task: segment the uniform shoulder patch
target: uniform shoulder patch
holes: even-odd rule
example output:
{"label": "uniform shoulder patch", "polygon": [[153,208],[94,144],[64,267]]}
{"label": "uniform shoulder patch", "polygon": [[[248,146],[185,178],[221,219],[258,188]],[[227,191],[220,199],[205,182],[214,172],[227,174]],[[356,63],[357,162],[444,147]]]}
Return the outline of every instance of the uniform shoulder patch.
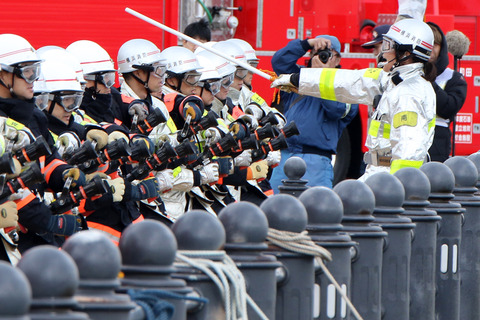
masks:
{"label": "uniform shoulder patch", "polygon": [[368,68],[367,70],[366,68],[364,75],[363,73],[363,77],[375,79],[379,79],[378,78],[382,69],[378,68]]}
{"label": "uniform shoulder patch", "polygon": [[393,120],[393,124],[394,128],[397,128],[403,126],[407,126],[414,127],[417,125],[418,119],[418,115],[416,112],[408,111],[403,111],[405,112],[400,112],[394,115]]}

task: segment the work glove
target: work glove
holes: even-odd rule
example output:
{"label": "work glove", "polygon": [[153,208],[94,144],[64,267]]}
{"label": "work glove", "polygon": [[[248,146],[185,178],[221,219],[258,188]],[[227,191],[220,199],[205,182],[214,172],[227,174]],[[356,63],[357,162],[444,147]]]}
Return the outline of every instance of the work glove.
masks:
{"label": "work glove", "polygon": [[57,235],[64,236],[69,236],[77,232],[82,230],[82,220],[79,216],[71,214],[60,214],[58,215],[52,215],[47,226],[47,230],[52,233]]}
{"label": "work glove", "polygon": [[125,184],[123,178],[115,178],[117,179],[108,180],[104,180],[107,184],[109,189],[111,192],[113,198],[113,202],[118,202],[122,201],[124,193],[125,193]]}
{"label": "work glove", "polygon": [[99,171],[91,173],[85,175],[86,177],[86,181],[88,182],[92,180],[95,176],[99,176],[102,179],[109,179],[108,175],[102,172],[97,172]]}
{"label": "work glove", "polygon": [[6,127],[5,125],[5,132],[4,137],[8,140],[11,147],[12,152],[15,152],[22,149],[31,143],[32,140],[27,132],[23,130],[18,130],[12,127],[7,125]]}
{"label": "work glove", "polygon": [[86,182],[86,178],[85,175],[80,169],[76,168],[69,168],[71,169],[67,169],[62,172],[62,176],[64,181],[71,177],[73,179],[71,185],[71,187],[84,186]]}
{"label": "work glove", "polygon": [[141,181],[136,185],[132,185],[131,201],[136,201],[153,198],[156,198],[160,196],[160,189],[156,177],[152,177]]}
{"label": "work glove", "polygon": [[87,132],[86,137],[86,139],[96,144],[95,146],[95,150],[97,151],[101,150],[107,145],[108,141],[108,135],[105,131],[98,129],[91,129]]}
{"label": "work glove", "polygon": [[257,105],[255,104],[249,104],[245,109],[245,114],[251,115],[255,117],[257,120],[261,120],[265,115],[264,111]]}
{"label": "work glove", "polygon": [[205,185],[217,182],[219,178],[219,176],[218,163],[212,162],[199,170],[200,176],[200,183],[201,185]]}
{"label": "work glove", "polygon": [[6,174],[6,179],[8,180],[16,177],[20,175],[22,167],[21,163],[15,158],[12,159],[14,164],[15,170],[14,168],[14,173],[10,174]]}
{"label": "work glove", "polygon": [[18,224],[18,215],[17,206],[15,202],[13,201],[8,201],[0,205],[0,228],[16,227]]}
{"label": "work glove", "polygon": [[132,115],[132,119],[136,114],[137,118],[137,121],[144,121],[147,117],[149,113],[148,112],[148,107],[143,100],[135,100],[130,103],[130,104],[128,108],[128,112],[131,117]]}
{"label": "work glove", "polygon": [[72,151],[80,147],[81,142],[80,141],[80,140],[76,134],[72,132],[65,132],[58,136],[57,140],[55,144],[58,150],[58,152],[63,158],[63,154],[68,150],[68,151],[72,150]]}
{"label": "work glove", "polygon": [[222,136],[218,128],[214,127],[210,128],[208,128],[208,129],[204,131],[204,136],[206,140],[206,144],[209,145],[214,144],[219,141],[222,137]]}
{"label": "work glove", "polygon": [[164,169],[166,170],[159,171],[155,174],[158,183],[160,192],[166,192],[172,189],[173,187],[173,170],[171,169]]}
{"label": "work glove", "polygon": [[127,143],[127,145],[130,141],[129,137],[124,133],[120,131],[112,131],[108,136],[108,141],[107,139],[108,144],[120,139],[124,139]]}
{"label": "work glove", "polygon": [[278,88],[283,91],[288,92],[298,92],[298,88],[291,83],[291,74],[281,74],[277,79],[272,82],[271,87],[272,88]]}
{"label": "work glove", "polygon": [[251,130],[255,130],[258,126],[259,124],[257,119],[254,115],[248,114],[244,114],[239,117],[239,119],[243,120],[249,126]]}
{"label": "work glove", "polygon": [[278,165],[280,163],[281,159],[281,152],[277,150],[276,151],[272,151],[268,152],[266,159],[267,163],[269,167],[274,167]]}
{"label": "work glove", "polygon": [[244,150],[244,151],[234,158],[234,162],[235,166],[242,167],[247,167],[251,165],[252,159],[251,154],[251,150]]}
{"label": "work glove", "polygon": [[264,179],[267,177],[268,171],[268,164],[266,160],[260,160],[250,165],[247,170],[247,180],[257,180]]}

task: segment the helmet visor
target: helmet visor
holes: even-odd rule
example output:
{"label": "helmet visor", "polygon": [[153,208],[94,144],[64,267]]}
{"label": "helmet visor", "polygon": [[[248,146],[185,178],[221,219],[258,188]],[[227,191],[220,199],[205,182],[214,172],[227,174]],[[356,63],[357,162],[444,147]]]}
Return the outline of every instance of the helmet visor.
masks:
{"label": "helmet visor", "polygon": [[237,68],[237,70],[235,72],[235,77],[236,77],[243,80],[247,75],[248,74],[248,70],[243,68]]}
{"label": "helmet visor", "polygon": [[201,76],[201,73],[195,72],[187,72],[184,77],[183,81],[192,86],[198,85],[197,84]]}
{"label": "helmet visor", "polygon": [[37,80],[39,78],[41,70],[41,62],[37,62],[26,66],[23,66],[19,65],[15,66],[13,71],[15,75],[23,79],[28,83],[30,84]]}
{"label": "helmet visor", "polygon": [[83,95],[83,93],[79,92],[77,93],[71,94],[67,94],[63,95],[58,93],[54,94],[53,100],[57,103],[63,107],[66,112],[72,112],[78,109],[79,108],[82,101]]}
{"label": "helmet visor", "polygon": [[220,80],[221,82],[222,87],[226,89],[230,89],[228,88],[232,85],[234,78],[234,73],[231,74],[224,77]]}

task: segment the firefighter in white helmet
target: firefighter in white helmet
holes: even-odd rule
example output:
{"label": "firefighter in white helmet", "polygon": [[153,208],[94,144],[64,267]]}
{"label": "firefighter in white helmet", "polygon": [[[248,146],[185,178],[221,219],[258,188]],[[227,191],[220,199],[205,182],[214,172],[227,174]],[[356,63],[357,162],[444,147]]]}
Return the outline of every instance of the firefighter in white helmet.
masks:
{"label": "firefighter in white helmet", "polygon": [[435,124],[435,95],[431,82],[436,76],[429,60],[434,41],[433,33],[428,25],[421,21],[413,19],[405,19],[396,22],[384,36],[382,47],[383,55],[387,61],[382,69],[347,70],[335,69],[306,69],[297,74],[283,75],[273,82],[272,86],[286,90],[298,88],[298,93],[349,103],[373,104],[375,98],[379,99],[378,105],[370,120],[366,145],[369,150],[365,157],[367,165],[366,173],[359,179],[363,180],[377,172],[388,172],[393,173],[404,167],[420,167],[426,159],[427,151],[432,143]]}

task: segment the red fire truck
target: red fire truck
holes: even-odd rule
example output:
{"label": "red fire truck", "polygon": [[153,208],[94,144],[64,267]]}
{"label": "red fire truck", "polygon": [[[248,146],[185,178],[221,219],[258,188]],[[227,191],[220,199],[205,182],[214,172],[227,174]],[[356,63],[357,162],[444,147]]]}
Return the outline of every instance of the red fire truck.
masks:
{"label": "red fire truck", "polygon": [[[284,46],[292,39],[312,37],[321,34],[337,35],[342,44],[342,68],[374,67],[373,55],[359,46],[369,40],[375,24],[393,23],[398,7],[397,1],[387,0],[346,0],[328,1],[306,0],[144,0],[128,1],[124,0],[84,1],[22,0],[2,2],[1,33],[14,33],[23,36],[36,48],[48,45],[67,46],[74,41],[84,39],[95,41],[105,48],[115,61],[118,49],[125,41],[135,38],[145,38],[154,42],[162,49],[180,43],[176,37],[126,13],[124,8],[128,7],[177,30],[183,30],[187,24],[202,18],[211,22],[214,41],[234,37],[241,38],[252,44],[261,60],[258,68],[271,70],[270,60],[275,51]],[[464,106],[456,118],[455,155],[467,155],[478,151],[480,143],[480,116],[479,112],[480,80],[480,59],[476,36],[480,31],[480,7],[478,2],[466,0],[428,0],[425,20],[435,22],[446,32],[456,29],[464,33],[471,41],[469,51],[459,63],[459,71],[463,73],[468,83],[468,95]],[[366,107],[361,107],[360,116],[344,135],[339,144],[335,171],[337,181],[345,177],[350,163],[359,161],[366,130]],[[262,78],[254,78],[254,89],[267,100],[271,100],[273,92],[269,87],[270,83]]]}

